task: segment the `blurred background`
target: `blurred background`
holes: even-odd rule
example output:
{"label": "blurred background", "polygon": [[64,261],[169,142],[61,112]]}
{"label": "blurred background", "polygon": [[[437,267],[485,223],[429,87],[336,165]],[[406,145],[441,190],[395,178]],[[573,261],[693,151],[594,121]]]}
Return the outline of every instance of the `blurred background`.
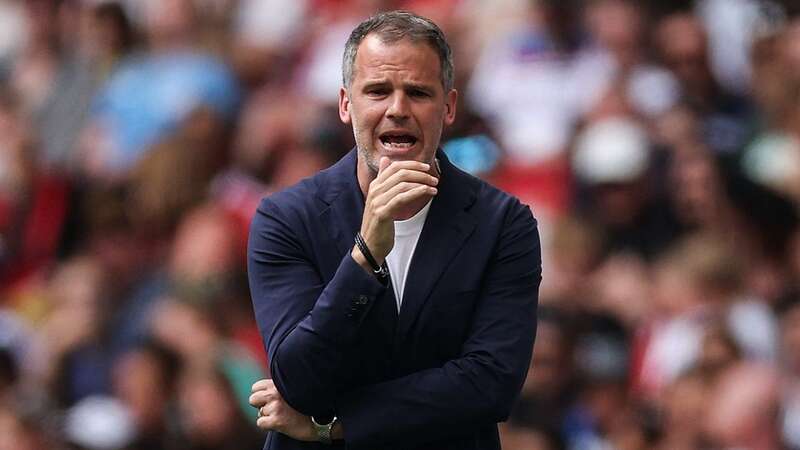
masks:
{"label": "blurred background", "polygon": [[457,122],[444,135],[443,147],[454,163],[530,203],[541,227],[544,270],[535,354],[521,398],[501,432],[504,449],[799,449],[800,445],[800,79],[800,7],[795,0],[628,1],[624,0],[0,0],[0,450],[91,449],[103,450],[260,449],[264,438],[247,403],[251,383],[267,373],[266,355],[252,316],[244,259],[249,222],[261,198],[333,163],[354,145],[351,130],[339,122],[336,110],[343,45],[352,27],[377,10],[403,8],[430,17],[444,29],[455,52],[457,86],[461,94]]}

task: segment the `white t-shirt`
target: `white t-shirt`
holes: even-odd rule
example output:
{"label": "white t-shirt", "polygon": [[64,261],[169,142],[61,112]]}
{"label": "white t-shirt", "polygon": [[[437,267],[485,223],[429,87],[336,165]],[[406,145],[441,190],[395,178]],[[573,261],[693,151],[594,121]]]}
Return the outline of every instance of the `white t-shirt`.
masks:
{"label": "white t-shirt", "polygon": [[387,266],[388,266],[397,303],[398,313],[401,306],[406,277],[407,276],[413,254],[430,208],[431,202],[430,200],[419,212],[409,219],[394,222],[395,230],[395,241],[392,249],[386,258]]}

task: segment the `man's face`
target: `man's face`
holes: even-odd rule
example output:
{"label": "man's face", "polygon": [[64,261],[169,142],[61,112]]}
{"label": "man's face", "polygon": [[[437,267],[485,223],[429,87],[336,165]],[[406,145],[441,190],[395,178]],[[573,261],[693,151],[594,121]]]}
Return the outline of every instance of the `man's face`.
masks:
{"label": "man's face", "polygon": [[340,89],[339,106],[340,118],[345,123],[352,123],[356,142],[359,152],[359,165],[366,165],[373,177],[378,171],[378,165],[381,157],[386,156],[393,160],[413,160],[431,163],[438,148],[443,127],[452,124],[455,117],[456,91],[444,92],[440,76],[441,68],[438,56],[434,49],[424,43],[414,43],[406,39],[386,45],[375,35],[367,35],[358,48],[350,89]]}

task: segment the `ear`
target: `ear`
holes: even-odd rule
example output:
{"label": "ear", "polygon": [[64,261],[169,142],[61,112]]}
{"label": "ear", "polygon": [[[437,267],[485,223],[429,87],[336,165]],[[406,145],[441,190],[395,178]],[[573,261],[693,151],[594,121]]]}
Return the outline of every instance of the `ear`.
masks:
{"label": "ear", "polygon": [[458,93],[456,89],[452,89],[446,94],[445,103],[445,109],[444,124],[447,126],[452,125],[455,120],[456,114],[456,108],[458,96]]}
{"label": "ear", "polygon": [[350,103],[347,91],[345,87],[341,87],[339,93],[339,103],[338,101],[340,119],[343,123],[347,124],[351,124],[350,109]]}

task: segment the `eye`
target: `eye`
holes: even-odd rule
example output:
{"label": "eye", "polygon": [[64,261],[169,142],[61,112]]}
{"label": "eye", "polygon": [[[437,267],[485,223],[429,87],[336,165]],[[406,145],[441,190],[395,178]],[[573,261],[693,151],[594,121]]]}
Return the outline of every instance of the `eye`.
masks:
{"label": "eye", "polygon": [[371,88],[366,91],[366,94],[371,97],[383,97],[387,95],[388,95],[388,90],[385,88],[379,87],[375,87],[377,88]]}
{"label": "eye", "polygon": [[426,98],[431,96],[428,92],[418,89],[413,89],[408,92],[409,96],[417,98]]}

